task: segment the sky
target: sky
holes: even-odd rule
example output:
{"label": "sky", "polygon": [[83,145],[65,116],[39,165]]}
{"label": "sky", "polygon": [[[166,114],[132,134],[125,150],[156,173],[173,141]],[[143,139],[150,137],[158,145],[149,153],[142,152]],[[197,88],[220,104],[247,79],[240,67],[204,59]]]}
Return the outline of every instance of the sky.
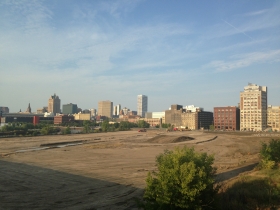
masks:
{"label": "sky", "polygon": [[55,93],[61,100],[61,105],[71,103],[77,104],[82,109],[98,108],[98,101],[109,100],[115,105],[119,104],[132,110],[137,110],[137,95],[148,95],[148,111],[163,111],[169,108],[171,104],[202,106],[206,111],[212,111],[215,106],[238,106],[240,92],[249,83],[268,87],[268,104],[280,107],[280,1],[246,0],[227,1],[223,0],[178,0],[174,1],[158,0],[149,1],[141,0],[46,0],[0,0],[0,106],[8,106],[11,112],[26,111],[29,102],[33,111],[48,105],[49,97]]}

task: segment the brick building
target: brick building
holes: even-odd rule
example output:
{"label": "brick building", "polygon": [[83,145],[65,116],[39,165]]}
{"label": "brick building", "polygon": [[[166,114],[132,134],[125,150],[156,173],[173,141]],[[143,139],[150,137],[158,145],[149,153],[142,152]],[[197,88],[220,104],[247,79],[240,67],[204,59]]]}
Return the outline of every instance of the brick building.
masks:
{"label": "brick building", "polygon": [[215,130],[240,130],[240,110],[238,107],[232,106],[229,106],[225,107],[214,107],[214,126]]}
{"label": "brick building", "polygon": [[171,109],[165,111],[165,123],[169,124],[169,123],[175,127],[188,127],[188,128],[193,130],[202,129],[209,129],[210,125],[214,124],[213,123],[213,113],[211,112],[203,111],[203,109],[201,108],[195,107],[195,109],[189,110],[185,109],[180,105],[174,104],[176,105],[171,105]]}
{"label": "brick building", "polygon": [[183,111],[183,107],[182,105],[174,104],[173,106],[172,104],[170,109],[165,111],[165,123],[173,125],[176,127],[178,127],[182,125],[182,123],[181,116],[184,110]]}
{"label": "brick building", "polygon": [[54,124],[58,124],[67,123],[74,122],[74,116],[62,115],[57,115],[59,116],[55,116],[54,119]]}

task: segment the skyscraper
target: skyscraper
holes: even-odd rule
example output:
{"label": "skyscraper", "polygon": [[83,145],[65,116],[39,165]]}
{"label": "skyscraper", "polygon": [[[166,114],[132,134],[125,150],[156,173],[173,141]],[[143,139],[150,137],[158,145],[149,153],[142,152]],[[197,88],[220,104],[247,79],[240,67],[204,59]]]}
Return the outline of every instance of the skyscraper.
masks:
{"label": "skyscraper", "polygon": [[145,95],[138,95],[137,98],[137,115],[142,116],[140,117],[145,117],[145,114],[148,110],[148,97]]}
{"label": "skyscraper", "polygon": [[52,97],[51,95],[48,101],[48,112],[50,112],[54,113],[55,116],[57,114],[55,113],[60,113],[60,100],[59,98],[55,93]]}
{"label": "skyscraper", "polygon": [[98,104],[98,115],[100,116],[104,116],[110,118],[112,118],[113,108],[113,102],[106,100],[108,101],[99,101]]}
{"label": "skyscraper", "polygon": [[121,109],[121,105],[119,104],[115,106],[114,105],[113,114],[114,116],[118,116],[119,114]]}
{"label": "skyscraper", "polygon": [[267,128],[267,87],[265,86],[257,86],[259,85],[249,83],[247,87],[246,85],[243,92],[240,92],[240,130],[255,131],[261,131]]}

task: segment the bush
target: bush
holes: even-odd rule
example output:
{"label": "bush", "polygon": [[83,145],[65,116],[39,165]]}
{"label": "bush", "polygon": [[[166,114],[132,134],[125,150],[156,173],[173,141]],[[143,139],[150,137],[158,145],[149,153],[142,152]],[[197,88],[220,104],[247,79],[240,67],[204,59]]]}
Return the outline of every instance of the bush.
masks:
{"label": "bush", "polygon": [[144,202],[140,206],[146,209],[205,209],[213,207],[214,203],[213,201],[217,191],[214,187],[214,178],[215,170],[212,166],[214,159],[213,155],[208,155],[205,153],[196,153],[193,148],[184,147],[183,149],[177,148],[173,151],[166,150],[164,153],[156,157],[156,165],[159,171],[155,172],[149,173],[145,183],[147,184],[143,198]]}
{"label": "bush", "polygon": [[279,138],[278,140],[271,139],[269,143],[270,144],[262,143],[262,147],[260,153],[261,159],[260,164],[260,168],[270,169],[275,167],[276,165],[280,163],[280,142]]}
{"label": "bush", "polygon": [[138,123],[138,127],[141,128],[149,128],[150,126],[150,124],[143,120],[139,120]]}
{"label": "bush", "polygon": [[71,134],[71,130],[69,126],[67,126],[66,129],[63,130],[63,134]]}
{"label": "bush", "polygon": [[275,169],[271,170],[263,170],[257,171],[251,174],[240,176],[226,184],[225,186],[221,188],[221,191],[218,196],[219,205],[217,205],[217,209],[225,210],[248,209],[264,209],[262,210],[277,209],[280,205],[280,169]]}

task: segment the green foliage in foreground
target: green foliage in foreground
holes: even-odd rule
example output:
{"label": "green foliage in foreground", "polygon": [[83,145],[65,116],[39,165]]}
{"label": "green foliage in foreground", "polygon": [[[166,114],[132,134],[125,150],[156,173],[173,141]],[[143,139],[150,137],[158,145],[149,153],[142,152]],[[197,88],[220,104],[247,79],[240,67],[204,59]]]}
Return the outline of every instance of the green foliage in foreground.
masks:
{"label": "green foliage in foreground", "polygon": [[138,127],[141,128],[149,128],[150,126],[150,124],[143,120],[139,120],[138,123]]}
{"label": "green foliage in foreground", "polygon": [[162,128],[167,128],[171,127],[171,126],[170,122],[169,124],[162,123]]}
{"label": "green foliage in foreground", "polygon": [[261,161],[260,162],[259,167],[265,169],[271,169],[276,167],[280,162],[280,141],[279,139],[277,140],[272,139],[269,143],[270,144],[262,143],[262,147],[260,153],[261,157]]}
{"label": "green foliage in foreground", "polygon": [[242,176],[235,181],[232,186],[226,188],[221,191],[218,196],[218,201],[219,205],[217,209],[225,209],[229,210],[244,209],[279,209],[280,207],[280,168],[276,169],[269,169],[258,171],[250,175]]}
{"label": "green foliage in foreground", "polygon": [[168,151],[168,150],[156,157],[156,163],[158,170],[157,172],[149,173],[146,182],[147,184],[144,195],[144,201],[141,207],[145,209],[211,209],[215,195],[217,191],[214,187],[214,178],[215,170],[212,166],[214,159],[214,157],[205,153],[196,153],[193,148],[183,147],[185,148],[177,148],[173,151]]}
{"label": "green foliage in foreground", "polygon": [[66,129],[63,130],[63,134],[71,134],[71,130],[69,126],[67,126]]}

